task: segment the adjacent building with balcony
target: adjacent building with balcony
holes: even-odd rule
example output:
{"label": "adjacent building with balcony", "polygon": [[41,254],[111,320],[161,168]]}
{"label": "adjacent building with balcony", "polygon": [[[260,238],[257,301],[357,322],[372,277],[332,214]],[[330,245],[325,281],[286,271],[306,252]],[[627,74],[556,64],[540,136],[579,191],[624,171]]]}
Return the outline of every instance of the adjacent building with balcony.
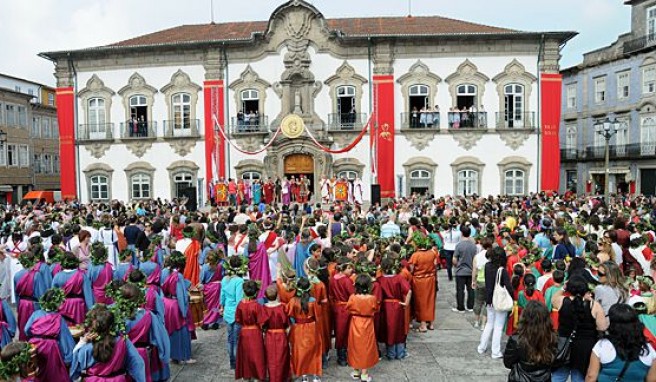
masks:
{"label": "adjacent building with balcony", "polygon": [[[60,120],[74,120],[68,113],[77,109],[77,125],[66,126],[75,143],[68,148],[79,165],[79,171],[66,180],[83,201],[134,200],[153,197],[174,198],[195,192],[200,199],[209,181],[222,177],[248,180],[307,175],[318,195],[321,176],[365,180],[365,199],[369,199],[369,184],[379,182],[383,198],[416,193],[453,194],[522,194],[537,190],[540,173],[539,142],[541,73],[558,73],[559,47],[576,34],[572,32],[526,32],[438,17],[399,17],[326,19],[316,7],[302,0],[290,0],[276,9],[267,21],[180,26],[102,47],[41,54],[55,63],[59,94],[64,98],[76,84],[78,91],[69,107],[60,109]],[[278,133],[282,121],[292,113],[301,117],[306,131],[298,138]],[[330,154],[352,143],[368,125],[367,135],[348,152]]]}
{"label": "adjacent building with balcony", "polygon": [[0,203],[20,202],[21,198],[30,190],[60,190],[59,176],[60,169],[59,160],[59,133],[55,100],[55,89],[32,81],[0,73]]}
{"label": "adjacent building with balcony", "polygon": [[[585,54],[582,64],[563,70],[562,122],[560,128],[561,156],[561,191],[566,189],[580,192],[604,193],[605,175],[608,174],[610,192],[636,192],[653,196],[656,192],[656,0],[628,0],[624,3],[632,8],[631,31],[618,37],[617,41],[609,46]],[[615,121],[614,128],[615,133],[610,142],[610,165],[607,172],[605,165],[605,138],[596,131],[600,126],[598,122],[610,116]]]}

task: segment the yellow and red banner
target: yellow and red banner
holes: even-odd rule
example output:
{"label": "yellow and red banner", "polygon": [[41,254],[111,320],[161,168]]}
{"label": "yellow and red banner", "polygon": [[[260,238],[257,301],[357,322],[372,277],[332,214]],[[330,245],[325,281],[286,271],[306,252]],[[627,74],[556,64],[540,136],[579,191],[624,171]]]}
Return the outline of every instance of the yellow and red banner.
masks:
{"label": "yellow and red banner", "polygon": [[75,96],[73,87],[63,87],[56,90],[57,113],[60,138],[60,181],[62,196],[63,199],[73,199],[77,198],[76,179],[76,171],[73,170],[76,166],[74,114],[74,108]]}
{"label": "yellow and red banner", "polygon": [[338,182],[335,186],[335,199],[338,201],[346,201],[348,198],[348,186],[346,183],[342,182]]}
{"label": "yellow and red banner", "polygon": [[394,97],[394,75],[373,75],[375,115],[374,122],[377,128],[372,130],[372,143],[376,149],[376,162],[374,166],[381,191],[381,197],[386,198],[395,198],[395,171],[394,167],[395,155]]}
{"label": "yellow and red banner", "polygon": [[205,154],[206,174],[207,184],[210,184],[210,179],[215,179],[217,174],[213,173],[213,168],[217,168],[218,177],[225,178],[226,169],[225,160],[225,143],[222,135],[218,133],[215,137],[214,130],[213,115],[216,115],[219,124],[218,128],[225,126],[224,99],[224,80],[209,80],[204,82],[204,117],[205,139]]}
{"label": "yellow and red banner", "polygon": [[558,191],[560,180],[560,157],[559,130],[561,114],[562,78],[561,74],[549,74],[543,73],[541,76],[541,117],[542,121],[541,168],[541,191]]}

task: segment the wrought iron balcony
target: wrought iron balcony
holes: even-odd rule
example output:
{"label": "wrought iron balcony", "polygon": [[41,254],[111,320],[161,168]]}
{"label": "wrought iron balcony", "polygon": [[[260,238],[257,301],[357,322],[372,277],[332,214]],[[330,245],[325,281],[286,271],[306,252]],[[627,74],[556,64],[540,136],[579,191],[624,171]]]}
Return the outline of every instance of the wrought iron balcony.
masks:
{"label": "wrought iron balcony", "polygon": [[367,117],[367,113],[332,113],[328,115],[328,120],[327,129],[330,131],[348,131],[352,130],[361,129],[366,122]]}
{"label": "wrought iron balcony", "polygon": [[[611,160],[626,159],[630,160],[637,159],[651,159],[656,157],[656,142],[650,143],[639,143],[623,145],[609,145],[609,157]],[[578,150],[574,148],[561,148],[561,160],[565,162],[572,161],[601,161],[605,160],[605,145],[603,146],[592,146]]]}
{"label": "wrought iron balcony", "polygon": [[197,119],[178,119],[174,120],[167,120],[163,121],[164,133],[164,138],[197,138],[200,136],[199,131],[200,121]]}
{"label": "wrought iron balcony", "polygon": [[157,139],[157,121],[139,122],[127,121],[120,124],[121,139],[125,140],[134,139]]}
{"label": "wrought iron balcony", "polygon": [[536,117],[535,112],[509,113],[511,112],[495,112],[496,118],[496,129],[533,129],[537,127],[536,121]]}
{"label": "wrought iron balcony", "polygon": [[110,141],[114,139],[114,123],[97,123],[95,124],[81,124],[78,126],[77,137],[77,141]]}
{"label": "wrought iron balcony", "polygon": [[401,129],[424,129],[439,130],[440,126],[441,118],[440,112],[431,111],[423,113],[419,112],[405,112],[400,114],[401,122]]}
{"label": "wrought iron balcony", "polygon": [[269,133],[269,129],[268,116],[264,115],[259,115],[255,118],[252,117],[247,120],[245,120],[240,117],[232,117],[230,126],[228,126],[228,130],[229,134],[236,135],[241,135],[264,134]]}
{"label": "wrought iron balcony", "polygon": [[625,42],[623,46],[623,50],[624,54],[634,53],[653,46],[656,45],[656,33],[650,33],[638,38]]}
{"label": "wrought iron balcony", "polygon": [[477,129],[487,129],[487,112],[470,112],[460,111],[458,112],[448,112],[448,123],[449,129],[453,130],[462,129],[472,128]]}

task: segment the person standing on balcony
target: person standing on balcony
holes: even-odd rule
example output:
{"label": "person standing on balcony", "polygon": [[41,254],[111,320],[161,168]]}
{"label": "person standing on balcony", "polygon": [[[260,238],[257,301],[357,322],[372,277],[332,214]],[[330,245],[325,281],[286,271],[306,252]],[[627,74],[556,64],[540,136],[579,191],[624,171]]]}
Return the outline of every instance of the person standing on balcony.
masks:
{"label": "person standing on balcony", "polygon": [[412,109],[410,121],[410,127],[413,128],[418,127],[419,125],[419,113],[416,107],[413,107]]}
{"label": "person standing on balcony", "polygon": [[432,127],[433,125],[433,116],[434,116],[432,108],[429,106],[426,111],[426,126],[424,127]]}
{"label": "person standing on balcony", "polygon": [[419,122],[419,127],[426,127],[427,125],[427,110],[425,106],[421,109],[420,113]]}
{"label": "person standing on balcony", "polygon": [[250,117],[251,117],[250,113],[246,112],[244,115],[243,119],[244,123],[243,124],[244,126],[242,130],[240,131],[248,131],[249,129],[250,121]]}
{"label": "person standing on balcony", "polygon": [[133,115],[128,123],[128,129],[129,135],[130,137],[134,137],[138,135],[138,122],[136,116]]}
{"label": "person standing on balcony", "polygon": [[483,128],[487,127],[486,114],[485,110],[483,105],[480,105],[480,109],[478,113],[478,126],[482,128]]}
{"label": "person standing on balcony", "polygon": [[435,105],[434,109],[433,118],[433,123],[435,127],[439,128],[440,126],[440,114],[439,105]]}
{"label": "person standing on balcony", "polygon": [[138,136],[141,137],[146,137],[148,136],[147,131],[147,124],[143,115],[142,114],[139,118],[138,125]]}
{"label": "person standing on balcony", "polygon": [[244,121],[245,117],[243,111],[244,110],[239,110],[237,114],[237,126],[238,132],[242,132],[243,130]]}
{"label": "person standing on balcony", "polygon": [[462,108],[461,115],[461,123],[463,127],[471,127],[473,126],[471,123],[469,112],[468,108],[466,106]]}
{"label": "person standing on balcony", "polygon": [[452,127],[457,129],[461,127],[460,126],[461,118],[459,109],[456,107],[455,106],[452,110],[451,116],[452,120]]}

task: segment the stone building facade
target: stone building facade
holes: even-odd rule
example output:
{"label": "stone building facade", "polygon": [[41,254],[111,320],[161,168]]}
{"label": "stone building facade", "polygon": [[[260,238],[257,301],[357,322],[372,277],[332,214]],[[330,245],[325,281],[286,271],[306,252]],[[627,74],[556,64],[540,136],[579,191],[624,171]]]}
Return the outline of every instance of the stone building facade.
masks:
{"label": "stone building facade", "polygon": [[[524,32],[438,17],[326,19],[316,7],[300,0],[290,0],[276,9],[268,21],[179,26],[103,47],[41,54],[55,63],[58,85],[59,121],[62,131],[62,167],[78,169],[73,174],[62,174],[62,194],[87,200],[169,198],[193,194],[202,200],[208,183],[221,177],[248,179],[305,175],[311,177],[317,193],[321,176],[364,179],[365,199],[369,199],[369,184],[380,184],[382,198],[421,193],[448,194],[522,194],[540,189],[541,75],[558,73],[559,47],[576,34],[571,32]],[[293,138],[278,129],[290,114],[301,117],[304,133]],[[347,152],[335,153],[359,138],[366,126],[364,137]]]}

